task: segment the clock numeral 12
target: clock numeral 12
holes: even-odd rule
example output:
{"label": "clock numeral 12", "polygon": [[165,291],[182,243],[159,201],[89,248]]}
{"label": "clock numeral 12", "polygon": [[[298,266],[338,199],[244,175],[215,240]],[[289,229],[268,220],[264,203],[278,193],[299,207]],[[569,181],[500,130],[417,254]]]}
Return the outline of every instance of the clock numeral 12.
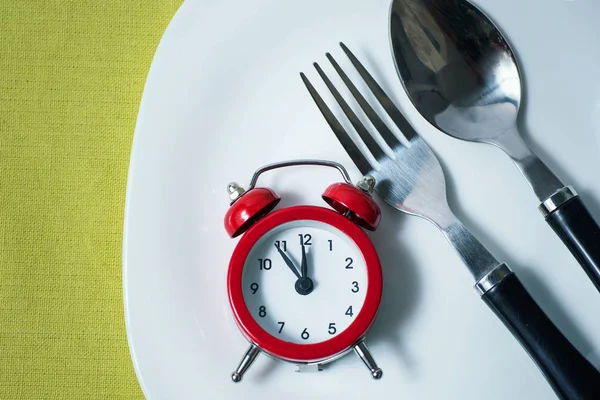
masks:
{"label": "clock numeral 12", "polygon": [[310,234],[298,234],[300,241],[301,246],[308,245],[312,245],[311,241],[312,237]]}

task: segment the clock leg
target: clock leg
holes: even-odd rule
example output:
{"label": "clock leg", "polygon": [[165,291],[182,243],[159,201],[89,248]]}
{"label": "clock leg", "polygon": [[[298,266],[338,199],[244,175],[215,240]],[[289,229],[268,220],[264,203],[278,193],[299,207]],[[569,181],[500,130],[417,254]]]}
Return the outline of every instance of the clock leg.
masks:
{"label": "clock leg", "polygon": [[371,353],[363,339],[359,343],[354,346],[354,350],[364,363],[371,373],[371,376],[375,379],[379,379],[382,377],[383,371],[378,367],[371,354]]}
{"label": "clock leg", "polygon": [[252,364],[260,353],[260,349],[255,345],[251,344],[239,364],[236,370],[231,377],[233,381],[237,383],[241,381],[243,376],[248,369]]}

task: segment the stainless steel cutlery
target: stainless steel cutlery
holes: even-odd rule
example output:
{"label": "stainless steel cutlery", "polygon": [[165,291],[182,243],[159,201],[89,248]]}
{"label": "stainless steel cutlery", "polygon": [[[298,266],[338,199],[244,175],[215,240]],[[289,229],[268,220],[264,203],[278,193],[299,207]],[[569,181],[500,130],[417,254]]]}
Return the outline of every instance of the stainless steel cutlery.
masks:
{"label": "stainless steel cutlery", "polygon": [[391,8],[390,23],[392,50],[398,73],[408,95],[416,108],[429,122],[448,135],[463,140],[493,144],[508,154],[529,183],[540,202],[539,208],[548,223],[579,262],[595,286],[600,292],[600,228],[587,209],[573,187],[564,185],[555,175],[527,146],[521,136],[517,124],[522,88],[517,61],[507,41],[488,17],[466,0],[394,0]]}
{"label": "stainless steel cutlery", "polygon": [[484,301],[512,333],[538,366],[558,396],[567,399],[596,399],[600,391],[600,374],[574,347],[544,313],[516,276],[505,263],[500,263],[454,215],[447,203],[444,173],[435,155],[369,73],[347,47],[341,44],[342,48],[374,96],[405,137],[406,145],[398,139],[374,110],[331,55],[327,57],[382,139],[389,146],[389,150],[380,146],[317,63],[314,66],[362,141],[377,163],[372,163],[342,126],[304,73],[301,77],[316,104],[336,136],[362,174],[373,176],[376,181],[375,192],[390,206],[405,213],[421,217],[433,223],[445,236],[455,249],[473,277],[476,289]]}

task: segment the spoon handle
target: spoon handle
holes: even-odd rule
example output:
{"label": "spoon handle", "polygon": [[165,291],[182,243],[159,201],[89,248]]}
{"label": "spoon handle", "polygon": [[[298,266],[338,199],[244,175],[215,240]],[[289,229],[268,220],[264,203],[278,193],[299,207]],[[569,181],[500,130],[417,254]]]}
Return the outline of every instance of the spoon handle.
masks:
{"label": "spoon handle", "polygon": [[578,261],[598,291],[600,291],[600,228],[572,187],[564,187],[541,204],[540,208],[548,223]]}
{"label": "spoon handle", "polygon": [[527,291],[514,273],[510,272],[506,277],[482,295],[484,302],[491,308],[523,346],[539,368],[559,398],[567,400],[588,400],[597,399],[600,394],[600,373],[578,351],[549,319]]}

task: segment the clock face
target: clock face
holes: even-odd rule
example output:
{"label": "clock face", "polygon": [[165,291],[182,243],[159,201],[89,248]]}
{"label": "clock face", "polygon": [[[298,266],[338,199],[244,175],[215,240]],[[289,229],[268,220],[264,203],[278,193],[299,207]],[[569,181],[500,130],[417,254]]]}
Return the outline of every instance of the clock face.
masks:
{"label": "clock face", "polygon": [[[299,344],[310,344],[322,342],[332,338],[344,331],[354,320],[363,306],[368,283],[365,261],[356,244],[345,234],[336,228],[323,222],[308,220],[297,220],[285,223],[270,230],[257,241],[246,258],[242,275],[242,290],[245,303],[251,315],[260,326],[271,335],[284,341]],[[306,255],[306,275],[302,276],[303,247]]]}

